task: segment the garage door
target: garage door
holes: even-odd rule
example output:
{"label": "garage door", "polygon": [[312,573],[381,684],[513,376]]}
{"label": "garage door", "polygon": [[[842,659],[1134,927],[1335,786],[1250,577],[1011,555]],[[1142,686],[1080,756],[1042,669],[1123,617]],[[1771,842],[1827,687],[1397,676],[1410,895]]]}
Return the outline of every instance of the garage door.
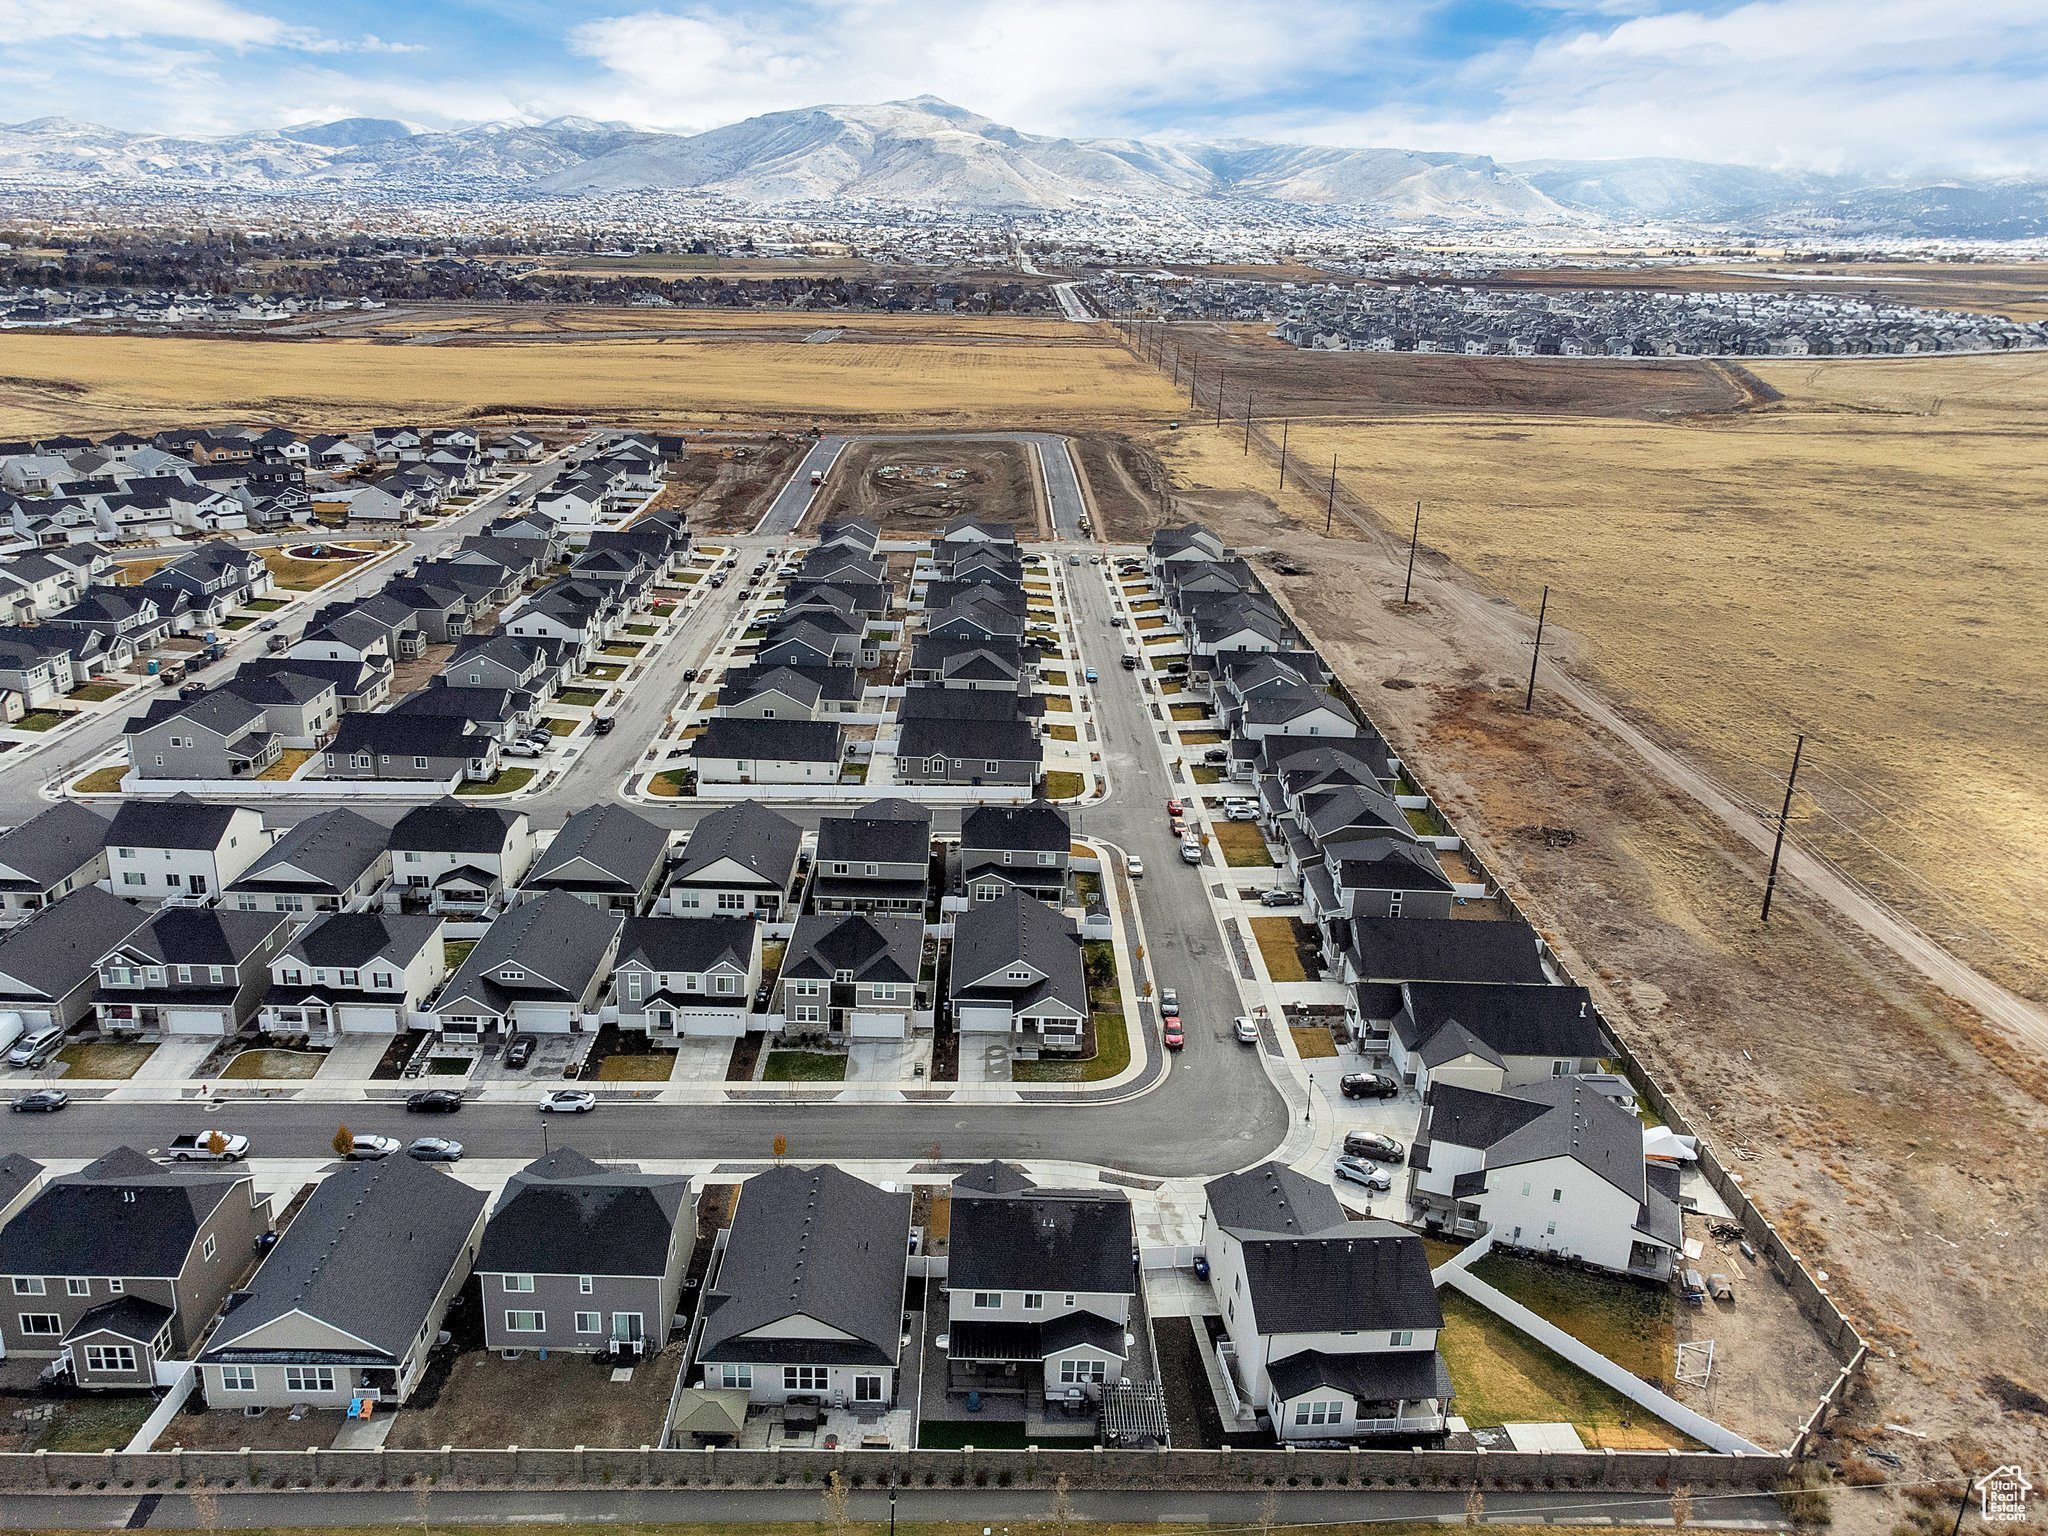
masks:
{"label": "garage door", "polygon": [[370,1032],[395,1033],[397,1028],[396,1010],[389,1007],[359,1004],[342,1004],[337,1011],[340,1028],[345,1032]]}
{"label": "garage door", "polygon": [[167,1033],[175,1035],[197,1035],[201,1034],[218,1035],[224,1033],[221,1014],[215,1010],[170,1009],[165,1012],[165,1028]]}

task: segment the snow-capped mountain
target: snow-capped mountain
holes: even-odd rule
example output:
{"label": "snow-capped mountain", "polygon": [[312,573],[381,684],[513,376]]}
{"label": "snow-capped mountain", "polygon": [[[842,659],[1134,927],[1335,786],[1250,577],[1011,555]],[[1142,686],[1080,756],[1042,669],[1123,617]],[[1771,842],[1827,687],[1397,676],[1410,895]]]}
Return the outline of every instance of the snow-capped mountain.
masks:
{"label": "snow-capped mountain", "polygon": [[929,96],[875,105],[825,106],[767,114],[695,135],[674,135],[576,117],[429,131],[396,120],[356,118],[211,138],[134,134],[52,118],[0,127],[0,178],[32,178],[45,185],[374,190],[410,195],[555,196],[665,189],[701,189],[767,208],[842,198],[982,213],[1210,199],[1333,206],[1391,222],[1495,227],[1677,223],[1751,232],[1819,231],[1858,236],[2020,238],[2048,233],[2048,186],[2026,182],[1916,184],[1777,172],[1680,160],[1550,161],[1504,164],[1480,155],[1264,143],[1062,138],[1025,133]]}

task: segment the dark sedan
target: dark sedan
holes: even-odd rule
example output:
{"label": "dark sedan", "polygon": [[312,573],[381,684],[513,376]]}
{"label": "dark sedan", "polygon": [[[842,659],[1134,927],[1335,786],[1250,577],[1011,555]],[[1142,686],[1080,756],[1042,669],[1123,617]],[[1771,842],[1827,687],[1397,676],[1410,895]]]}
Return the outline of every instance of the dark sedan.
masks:
{"label": "dark sedan", "polygon": [[405,1107],[408,1112],[421,1113],[456,1113],[462,1108],[463,1096],[459,1091],[448,1089],[432,1089],[410,1094],[405,1101]]}
{"label": "dark sedan", "polygon": [[14,1112],[57,1112],[65,1108],[69,1101],[69,1096],[66,1091],[54,1088],[36,1089],[14,1100],[11,1107]]}

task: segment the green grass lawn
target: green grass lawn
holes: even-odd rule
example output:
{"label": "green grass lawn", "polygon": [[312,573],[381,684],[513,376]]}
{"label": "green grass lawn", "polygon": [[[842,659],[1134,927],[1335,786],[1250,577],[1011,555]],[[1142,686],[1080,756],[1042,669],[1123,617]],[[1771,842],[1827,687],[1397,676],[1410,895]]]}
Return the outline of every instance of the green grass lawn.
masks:
{"label": "green grass lawn", "polygon": [[536,770],[528,766],[502,769],[493,779],[486,781],[464,781],[456,790],[456,795],[468,797],[501,795],[514,792],[526,786],[535,776]]}
{"label": "green grass lawn", "polygon": [[79,686],[67,694],[67,698],[84,702],[102,702],[116,697],[125,691],[125,685],[108,682],[94,682]]}
{"label": "green grass lawn", "polygon": [[1197,765],[1191,771],[1193,780],[1196,784],[1212,785],[1222,782],[1223,772],[1219,766]]}
{"label": "green grass lawn", "polygon": [[1012,1070],[1013,1082],[1097,1082],[1115,1077],[1129,1066],[1131,1051],[1127,1022],[1122,1010],[1113,946],[1105,941],[1088,941],[1083,947],[1096,1043],[1095,1055],[1086,1059],[1045,1059],[1035,1062],[1014,1062]]}
{"label": "green grass lawn", "polygon": [[592,679],[607,682],[615,681],[624,675],[624,667],[602,664],[594,664],[586,669],[585,675]]}
{"label": "green grass lawn", "polygon": [[256,622],[255,616],[249,615],[235,615],[224,621],[223,627],[230,630],[240,630]]}
{"label": "green grass lawn", "polygon": [[844,1054],[799,1050],[775,1050],[768,1053],[763,1067],[763,1080],[773,1082],[821,1082],[844,1081],[847,1069],[847,1058]]}
{"label": "green grass lawn", "polygon": [[1041,673],[1041,682],[1048,686],[1055,687],[1065,687],[1069,681],[1067,672],[1054,670]]}
{"label": "green grass lawn", "polygon": [[674,1068],[677,1052],[652,1051],[631,1054],[616,1054],[605,1057],[600,1064],[597,1078],[601,1081],[666,1082]]}
{"label": "green grass lawn", "polygon": [[47,731],[60,724],[69,717],[69,713],[44,709],[38,709],[25,714],[20,720],[13,722],[15,729],[30,731]]}
{"label": "green grass lawn", "polygon": [[1046,772],[1042,778],[1042,792],[1048,800],[1061,800],[1079,798],[1087,789],[1081,774],[1065,771]]}
{"label": "green grass lawn", "polygon": [[242,606],[258,612],[272,612],[290,606],[286,600],[271,598],[259,598],[246,601]]}
{"label": "green grass lawn", "polygon": [[1493,1286],[1636,1375],[1655,1382],[1669,1383],[1674,1369],[1676,1303],[1670,1289],[1492,1253],[1473,1266],[1473,1276]]}
{"label": "green grass lawn", "polygon": [[1429,810],[1418,808],[1403,809],[1404,817],[1414,832],[1421,836],[1441,835],[1442,830]]}
{"label": "green grass lawn", "polygon": [[447,940],[443,945],[445,963],[451,975],[458,969],[476,945],[477,940]]}
{"label": "green grass lawn", "polygon": [[573,734],[579,723],[572,719],[557,717],[547,717],[542,722],[545,729],[551,734],[557,737],[565,737]]}
{"label": "green grass lawn", "polygon": [[569,707],[593,708],[601,702],[604,695],[601,691],[579,688],[565,688],[557,696],[557,702]]}
{"label": "green grass lawn", "polygon": [[56,1058],[68,1067],[67,1077],[75,1079],[129,1079],[156,1050],[156,1045],[136,1042],[81,1042],[63,1047]]}
{"label": "green grass lawn", "polygon": [[156,1407],[153,1397],[145,1394],[100,1395],[62,1401],[35,1443],[34,1449],[54,1452],[97,1453],[108,1449],[123,1450]]}
{"label": "green grass lawn", "polygon": [[629,659],[639,657],[643,648],[640,644],[615,642],[604,646],[603,654]]}
{"label": "green grass lawn", "polygon": [[658,626],[642,623],[630,623],[624,626],[625,632],[632,635],[645,637],[655,635],[658,631]]}

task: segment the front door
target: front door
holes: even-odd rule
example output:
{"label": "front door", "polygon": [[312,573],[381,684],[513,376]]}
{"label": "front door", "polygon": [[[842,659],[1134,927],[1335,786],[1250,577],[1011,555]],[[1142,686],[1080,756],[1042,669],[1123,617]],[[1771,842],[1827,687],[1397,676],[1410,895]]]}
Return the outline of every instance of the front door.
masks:
{"label": "front door", "polygon": [[196,873],[189,876],[189,889],[193,895],[205,895],[208,889],[208,881],[205,875]]}

